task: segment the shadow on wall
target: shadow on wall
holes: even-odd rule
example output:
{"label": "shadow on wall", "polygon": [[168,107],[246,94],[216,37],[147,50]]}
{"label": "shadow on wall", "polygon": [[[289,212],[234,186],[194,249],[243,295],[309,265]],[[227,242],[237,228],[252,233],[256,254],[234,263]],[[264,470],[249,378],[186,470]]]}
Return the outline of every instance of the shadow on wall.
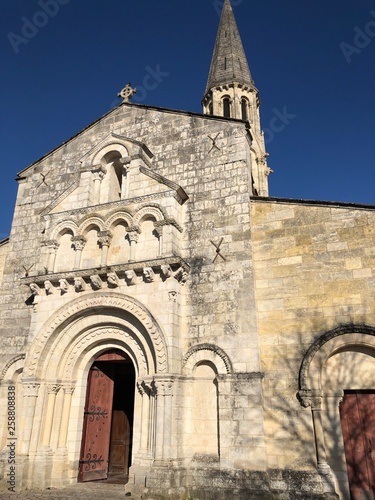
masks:
{"label": "shadow on wall", "polygon": [[371,489],[374,484],[372,458],[375,451],[375,351],[368,347],[357,345],[350,345],[332,353],[326,361],[321,374],[323,397],[311,407],[304,408],[298,399],[298,375],[302,361],[311,344],[306,344],[306,335],[299,334],[292,337],[280,334],[276,346],[267,347],[272,353],[267,352],[267,361],[263,367],[265,373],[264,386],[264,404],[267,440],[269,444],[269,454],[272,468],[299,470],[317,470],[317,460],[316,429],[314,430],[313,411],[320,415],[323,428],[323,440],[324,454],[320,452],[320,462],[325,457],[331,469],[337,492],[345,499],[348,495],[348,476],[350,483],[350,491],[352,495],[360,494],[371,495]]}

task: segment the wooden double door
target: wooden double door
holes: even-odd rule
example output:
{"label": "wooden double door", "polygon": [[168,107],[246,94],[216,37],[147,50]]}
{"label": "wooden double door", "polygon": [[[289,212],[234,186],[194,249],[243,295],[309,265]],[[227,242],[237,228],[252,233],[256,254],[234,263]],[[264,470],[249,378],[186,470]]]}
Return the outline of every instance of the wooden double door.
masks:
{"label": "wooden double door", "polygon": [[133,421],[134,409],[135,375],[133,364],[122,351],[114,350],[102,355],[95,361],[89,372],[84,413],[84,421],[78,479],[80,482],[101,480],[106,480],[114,476],[126,482],[128,477],[128,470],[131,463]]}
{"label": "wooden double door", "polygon": [[341,422],[342,428],[349,484],[351,499],[356,500],[375,500],[375,392],[371,391],[345,391],[344,397],[340,407]]}

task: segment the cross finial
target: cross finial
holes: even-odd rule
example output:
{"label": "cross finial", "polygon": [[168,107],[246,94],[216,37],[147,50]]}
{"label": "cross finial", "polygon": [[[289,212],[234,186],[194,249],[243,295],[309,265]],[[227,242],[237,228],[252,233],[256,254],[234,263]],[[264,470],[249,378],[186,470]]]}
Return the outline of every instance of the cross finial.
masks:
{"label": "cross finial", "polygon": [[137,93],[137,89],[136,88],[132,88],[131,83],[129,83],[119,92],[118,97],[122,97],[123,99],[123,103],[128,103],[132,96]]}

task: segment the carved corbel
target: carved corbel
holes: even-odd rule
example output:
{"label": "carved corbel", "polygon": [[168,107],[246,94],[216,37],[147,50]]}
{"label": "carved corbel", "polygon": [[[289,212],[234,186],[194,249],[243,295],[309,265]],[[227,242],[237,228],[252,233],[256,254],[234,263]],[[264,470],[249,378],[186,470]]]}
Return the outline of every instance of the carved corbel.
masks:
{"label": "carved corbel", "polygon": [[173,272],[170,266],[168,265],[162,265],[161,268],[161,273],[164,279],[167,279],[173,276]]}
{"label": "carved corbel", "polygon": [[103,284],[103,283],[99,275],[91,275],[90,278],[91,285],[94,290],[98,290],[102,288]]}
{"label": "carved corbel", "polygon": [[41,290],[39,286],[35,283],[31,283],[29,286],[31,292],[34,297],[37,296],[39,296],[41,294]]}
{"label": "carved corbel", "polygon": [[183,284],[185,284],[188,279],[189,275],[189,273],[182,267],[181,266],[178,270],[173,273],[173,277],[178,281]]}
{"label": "carved corbel", "polygon": [[134,270],[128,270],[126,271],[125,272],[125,278],[128,286],[136,285],[137,281],[137,276]]}
{"label": "carved corbel", "polygon": [[66,279],[60,279],[59,282],[59,287],[61,294],[64,294],[68,292],[69,290],[69,284]]}
{"label": "carved corbel", "polygon": [[44,283],[44,288],[47,296],[48,295],[52,295],[54,292],[54,287],[51,282],[52,281],[46,280]]}
{"label": "carved corbel", "polygon": [[76,292],[80,292],[85,291],[86,287],[86,284],[82,277],[75,277],[74,280],[74,288]]}
{"label": "carved corbel", "polygon": [[153,282],[155,277],[155,275],[153,269],[150,267],[144,267],[143,270],[144,281],[148,283]]}
{"label": "carved corbel", "polygon": [[107,281],[108,287],[112,288],[116,288],[119,286],[120,282],[118,277],[116,273],[114,272],[110,273],[108,273],[107,277]]}

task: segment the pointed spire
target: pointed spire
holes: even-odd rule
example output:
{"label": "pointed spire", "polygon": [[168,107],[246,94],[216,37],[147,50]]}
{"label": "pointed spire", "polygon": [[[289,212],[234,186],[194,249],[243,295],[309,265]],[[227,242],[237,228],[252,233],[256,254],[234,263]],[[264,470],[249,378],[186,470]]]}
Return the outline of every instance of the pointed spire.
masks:
{"label": "pointed spire", "polygon": [[224,0],[224,4],[221,17],[213,55],[207,84],[206,89],[206,93],[215,86],[230,84],[234,82],[245,85],[254,86],[249,67],[237,25],[233,12],[230,0]]}

